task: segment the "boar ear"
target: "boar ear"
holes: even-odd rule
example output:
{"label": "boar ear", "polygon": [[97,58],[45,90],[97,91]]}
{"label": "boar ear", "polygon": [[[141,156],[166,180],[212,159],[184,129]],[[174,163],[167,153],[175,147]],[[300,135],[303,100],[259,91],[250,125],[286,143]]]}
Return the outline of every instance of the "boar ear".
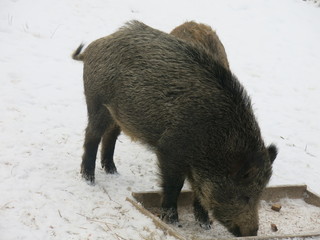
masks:
{"label": "boar ear", "polygon": [[278,148],[273,144],[272,144],[268,147],[268,151],[271,165],[273,163],[278,153]]}
{"label": "boar ear", "polygon": [[243,160],[233,165],[230,169],[230,176],[234,178],[239,181],[248,180],[249,180],[256,176],[260,170],[261,169],[263,168],[264,164],[264,160],[263,153],[256,153],[247,157]]}

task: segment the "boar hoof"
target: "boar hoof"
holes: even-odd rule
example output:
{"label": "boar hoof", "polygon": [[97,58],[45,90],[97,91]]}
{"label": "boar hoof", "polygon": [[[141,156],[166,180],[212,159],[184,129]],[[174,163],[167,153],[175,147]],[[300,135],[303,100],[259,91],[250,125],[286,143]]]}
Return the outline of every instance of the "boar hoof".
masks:
{"label": "boar hoof", "polygon": [[179,226],[178,214],[176,209],[164,209],[162,210],[161,219],[167,223],[172,224]]}
{"label": "boar hoof", "polygon": [[112,164],[104,165],[102,167],[105,171],[107,174],[115,174],[117,173],[117,169],[115,165],[114,164],[113,162]]}
{"label": "boar hoof", "polygon": [[95,178],[94,174],[90,174],[86,172],[82,171],[81,174],[82,174],[82,178],[87,181],[88,184],[90,185],[94,185],[95,179]]}
{"label": "boar hoof", "polygon": [[178,222],[174,224],[179,228],[182,228],[182,224],[181,224]]}
{"label": "boar hoof", "polygon": [[213,227],[212,226],[211,222],[206,222],[208,223],[200,223],[200,227],[205,230],[209,230]]}

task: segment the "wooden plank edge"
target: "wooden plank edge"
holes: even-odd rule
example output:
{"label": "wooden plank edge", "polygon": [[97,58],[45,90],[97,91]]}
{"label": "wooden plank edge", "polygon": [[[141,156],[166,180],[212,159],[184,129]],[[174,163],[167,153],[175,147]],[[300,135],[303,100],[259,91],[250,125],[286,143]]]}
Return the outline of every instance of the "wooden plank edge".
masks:
{"label": "wooden plank edge", "polygon": [[317,207],[320,207],[320,195],[319,195],[314,192],[309,188],[308,188],[303,195],[303,198],[306,203],[313,205]]}
{"label": "wooden plank edge", "polygon": [[143,214],[148,217],[151,218],[155,225],[160,228],[168,234],[180,240],[187,240],[186,238],[172,228],[167,224],[165,223],[146,209],[140,204],[133,200],[127,197],[126,200],[126,201],[130,202],[133,206]]}
{"label": "wooden plank edge", "polygon": [[283,189],[298,190],[302,190],[302,191],[307,189],[307,185],[305,184],[293,185],[287,184],[283,184],[285,185],[271,185],[266,187],[266,189],[272,190],[275,189]]}
{"label": "wooden plank edge", "polygon": [[[305,239],[309,238],[320,237],[320,232],[315,232],[311,233],[305,233],[297,235],[288,234],[286,235],[265,236],[260,236],[244,237],[232,238],[232,240],[269,240],[286,239]],[[225,238],[223,239],[218,239],[221,240],[226,240],[231,238]]]}
{"label": "wooden plank edge", "polygon": [[[187,240],[187,239],[167,224],[165,223],[149,211],[146,209],[140,204],[134,200],[130,199],[127,196],[126,201],[130,202],[136,209],[146,216],[150,218],[151,218],[155,225],[161,229],[168,234],[180,240]],[[297,235],[286,235],[264,236],[260,236],[244,237],[222,238],[212,238],[212,240],[263,240],[284,239],[290,239],[299,238],[303,239],[316,237],[320,237],[320,232],[315,232],[311,233],[305,233]]]}
{"label": "wooden plank edge", "polygon": [[[320,207],[320,196],[309,190],[306,185],[279,185],[277,186],[271,186],[267,187],[269,191],[275,190],[279,190],[283,189],[284,190],[293,191],[304,192],[302,198],[308,203]],[[154,215],[140,204],[130,198],[126,198],[127,202],[128,201],[134,206],[142,213],[146,216],[151,218],[155,224],[157,226],[166,232],[170,235],[180,240],[188,240],[179,233],[173,229],[167,224]],[[287,235],[265,236],[242,237],[226,238],[212,238],[212,240],[261,240],[284,239],[290,239],[299,238],[303,239],[315,237],[320,237],[320,232],[314,232],[312,233],[305,233],[298,235]],[[158,193],[158,191],[149,191],[144,193]],[[135,198],[134,194],[142,194],[140,193],[132,193],[133,197]],[[187,189],[185,192],[189,192]]]}

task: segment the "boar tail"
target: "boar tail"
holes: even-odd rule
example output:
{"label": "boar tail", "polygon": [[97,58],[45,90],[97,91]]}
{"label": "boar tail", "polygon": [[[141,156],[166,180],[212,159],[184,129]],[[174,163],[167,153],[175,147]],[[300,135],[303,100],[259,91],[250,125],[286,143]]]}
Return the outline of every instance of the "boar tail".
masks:
{"label": "boar tail", "polygon": [[82,50],[82,49],[84,46],[84,44],[80,44],[80,46],[73,52],[72,57],[74,60],[83,61],[84,57],[84,55],[82,54],[80,54]]}

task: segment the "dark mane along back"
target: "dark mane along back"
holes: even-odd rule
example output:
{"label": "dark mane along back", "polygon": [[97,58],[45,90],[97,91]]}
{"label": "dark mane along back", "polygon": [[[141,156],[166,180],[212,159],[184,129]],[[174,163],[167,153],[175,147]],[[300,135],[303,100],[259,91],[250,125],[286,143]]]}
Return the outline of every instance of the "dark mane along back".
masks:
{"label": "dark mane along back", "polygon": [[251,101],[246,91],[235,75],[229,70],[224,67],[218,62],[212,58],[210,54],[209,54],[203,49],[201,47],[187,46],[186,50],[191,57],[196,61],[194,62],[199,62],[203,66],[204,66],[207,72],[209,80],[210,79],[214,78],[216,83],[220,86],[221,89],[227,92],[229,96],[233,99],[235,103],[243,103],[245,107],[251,107]]}
{"label": "dark mane along back", "polygon": [[235,75],[233,75],[231,71],[225,68],[209,54],[207,50],[202,46],[197,45],[190,42],[187,42],[148,26],[143,23],[136,20],[126,22],[126,25],[119,30],[125,30],[129,29],[135,33],[139,32],[143,33],[147,28],[149,32],[153,32],[155,36],[159,36],[164,37],[163,40],[166,41],[170,41],[175,47],[179,48],[186,53],[187,57],[192,64],[199,64],[203,68],[205,68],[207,75],[207,79],[214,79],[216,86],[218,83],[217,87],[226,92],[236,104],[244,104],[244,107],[251,108],[251,102],[249,97],[247,93],[244,88]]}

